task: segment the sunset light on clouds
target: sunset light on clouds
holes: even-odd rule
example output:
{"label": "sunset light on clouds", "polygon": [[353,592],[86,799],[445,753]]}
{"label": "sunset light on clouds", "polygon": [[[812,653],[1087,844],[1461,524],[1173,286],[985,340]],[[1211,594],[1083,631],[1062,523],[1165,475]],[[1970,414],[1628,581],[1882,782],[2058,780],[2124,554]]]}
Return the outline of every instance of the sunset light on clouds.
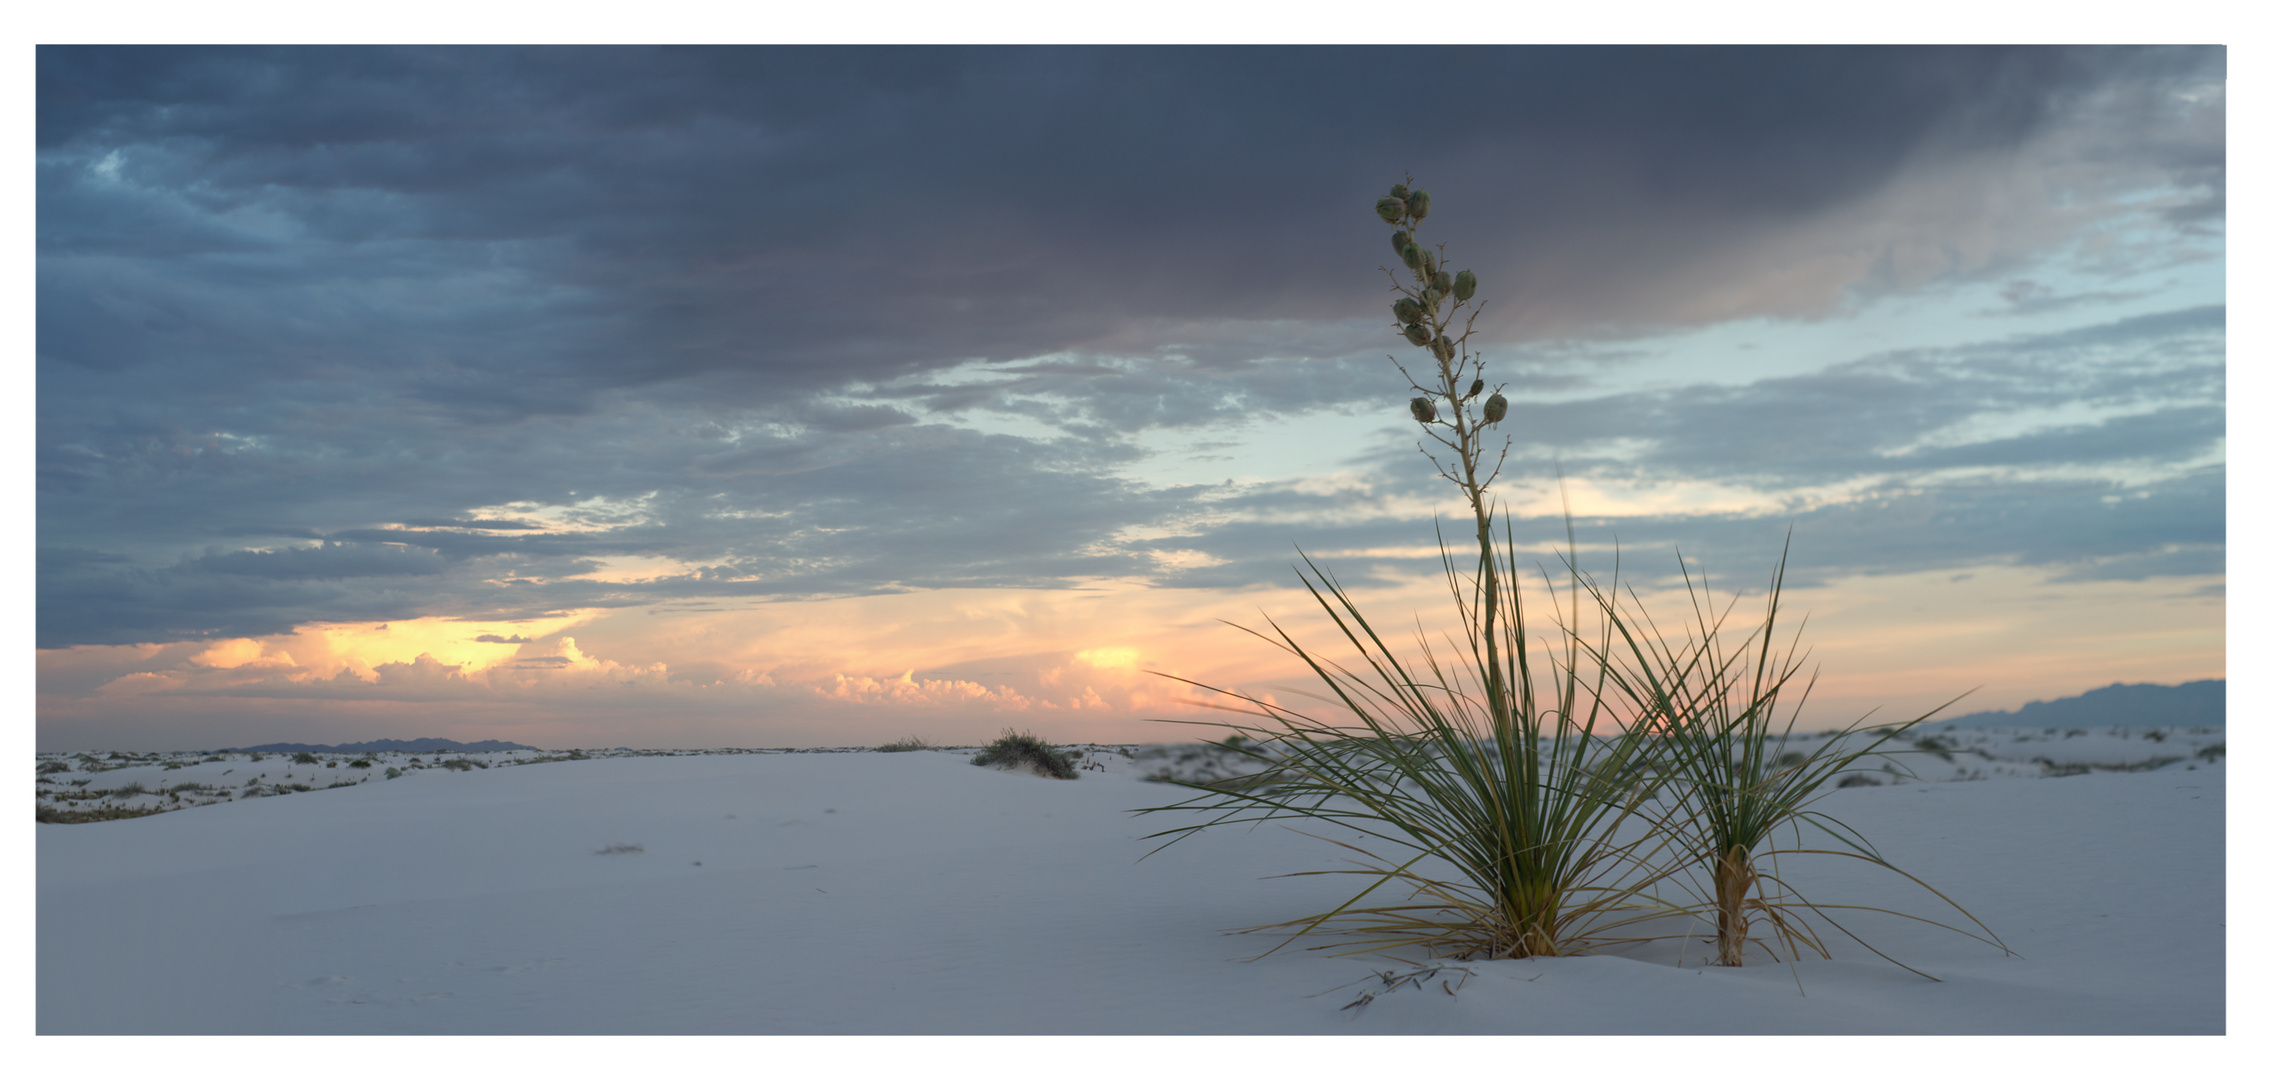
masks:
{"label": "sunset light on clouds", "polygon": [[1621,573],[1658,612],[1684,602],[1677,551],[1720,592],[1761,591],[1789,543],[1788,597],[1821,672],[1810,722],[1915,714],[1975,688],[1965,709],[2001,709],[2109,684],[2225,677],[2225,52],[2221,49],[107,48],[38,51],[38,748],[193,749],[427,736],[561,746],[816,746],[979,742],[1010,726],[1064,741],[1170,741],[1209,733],[1195,680],[1316,707],[1307,672],[1249,629],[1328,646],[1334,630],[1292,573],[1303,552],[1339,576],[1384,629],[1441,640],[1450,615],[1433,529],[1470,513],[1418,451],[1386,308],[1384,231],[1369,205],[1406,172],[1433,191],[1435,238],[1482,282],[1478,344],[1512,400],[1502,498],[1523,558],[1557,574],[1569,512],[1585,569]]}

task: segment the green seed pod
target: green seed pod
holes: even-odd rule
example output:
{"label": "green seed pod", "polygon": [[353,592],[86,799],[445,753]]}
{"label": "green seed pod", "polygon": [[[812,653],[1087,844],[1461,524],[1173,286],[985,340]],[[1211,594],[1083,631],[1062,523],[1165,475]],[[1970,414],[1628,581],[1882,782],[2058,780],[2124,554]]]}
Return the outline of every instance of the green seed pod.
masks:
{"label": "green seed pod", "polygon": [[1433,332],[1418,323],[1410,323],[1403,328],[1404,335],[1413,345],[1422,346],[1429,344],[1433,339]]}
{"label": "green seed pod", "polygon": [[1420,247],[1420,259],[1421,265],[1415,268],[1428,277],[1437,273],[1440,265],[1440,257],[1438,252]]}
{"label": "green seed pod", "polygon": [[1431,287],[1445,295],[1453,291],[1453,280],[1450,274],[1443,269],[1433,275],[1430,283]]}
{"label": "green seed pod", "polygon": [[1405,203],[1411,193],[1405,184],[1394,184],[1390,190],[1390,197],[1400,199]]}
{"label": "green seed pod", "polygon": [[1459,273],[1455,276],[1453,294],[1459,301],[1469,301],[1475,293],[1478,281],[1472,271],[1467,270]]}
{"label": "green seed pod", "polygon": [[1482,414],[1486,423],[1491,424],[1498,423],[1506,415],[1508,404],[1504,396],[1500,392],[1490,396],[1484,404]]}
{"label": "green seed pod", "polygon": [[1437,411],[1433,402],[1424,397],[1416,397],[1410,401],[1410,411],[1413,417],[1420,423],[1428,424],[1437,419]]}
{"label": "green seed pod", "polygon": [[1413,241],[1409,231],[1396,229],[1392,234],[1391,238],[1394,250],[1398,253]]}
{"label": "green seed pod", "polygon": [[1422,266],[1426,253],[1421,247],[1412,242],[1401,248],[1401,257],[1404,264],[1413,270],[1417,269]]}
{"label": "green seed pod", "polygon": [[1475,379],[1468,390],[1466,397],[1470,398],[1478,395],[1484,387],[1484,380],[1479,379]]}
{"label": "green seed pod", "polygon": [[1387,223],[1397,223],[1406,211],[1406,204],[1401,200],[1388,196],[1377,201],[1376,211],[1383,221]]}
{"label": "green seed pod", "polygon": [[1437,311],[1445,297],[1438,289],[1429,286],[1420,293],[1420,301],[1426,309],[1432,311]]}
{"label": "green seed pod", "polygon": [[1425,314],[1423,307],[1414,299],[1404,297],[1393,304],[1393,310],[1397,321],[1403,324],[1409,324],[1421,322]]}
{"label": "green seed pod", "polygon": [[1443,334],[1434,339],[1431,345],[1431,350],[1436,359],[1444,362],[1453,358],[1456,352],[1455,344]]}
{"label": "green seed pod", "polygon": [[1422,190],[1416,190],[1408,193],[1406,200],[1406,209],[1411,216],[1420,221],[1426,217],[1429,211],[1431,199],[1428,193]]}

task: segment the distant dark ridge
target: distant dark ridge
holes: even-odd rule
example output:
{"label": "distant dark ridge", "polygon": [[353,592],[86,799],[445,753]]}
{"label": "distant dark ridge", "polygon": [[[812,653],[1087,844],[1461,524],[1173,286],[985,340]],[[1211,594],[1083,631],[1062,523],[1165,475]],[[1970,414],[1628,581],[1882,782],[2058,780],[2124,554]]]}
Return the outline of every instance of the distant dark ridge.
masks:
{"label": "distant dark ridge", "polygon": [[274,743],[251,747],[226,749],[212,752],[311,753],[457,752],[472,753],[535,750],[539,748],[525,745],[495,740],[466,743],[445,739],[426,738],[410,740],[385,739],[331,746],[295,743]]}
{"label": "distant dark ridge", "polygon": [[1928,726],[2059,728],[2073,729],[2107,727],[2224,727],[2226,700],[2225,679],[2194,681],[2175,686],[2118,683],[2073,697],[2030,702],[2014,712],[1993,711],[1928,721]]}

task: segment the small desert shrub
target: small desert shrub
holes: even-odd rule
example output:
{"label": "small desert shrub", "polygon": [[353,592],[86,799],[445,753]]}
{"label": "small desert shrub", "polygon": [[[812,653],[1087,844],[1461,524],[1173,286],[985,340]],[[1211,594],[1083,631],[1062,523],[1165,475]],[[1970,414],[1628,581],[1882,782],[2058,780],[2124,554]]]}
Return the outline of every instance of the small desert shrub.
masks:
{"label": "small desert shrub", "polygon": [[465,758],[457,758],[440,762],[441,766],[448,770],[457,771],[467,771],[478,768],[488,769],[488,764]]}
{"label": "small desert shrub", "polygon": [[177,770],[185,767],[185,763],[177,761],[171,761],[163,764],[163,770],[168,771]]}
{"label": "small desert shrub", "polygon": [[391,767],[386,770],[385,778],[390,779],[394,779],[404,775],[402,769],[395,767]]}
{"label": "small desert shrub", "polygon": [[39,767],[38,772],[43,775],[71,771],[71,765],[61,761],[50,761],[42,763]]}
{"label": "small desert shrub", "polygon": [[312,753],[306,752],[300,752],[293,755],[292,761],[297,764],[303,764],[312,765],[317,764],[319,759]]}
{"label": "small desert shrub", "polygon": [[1069,780],[1077,779],[1073,754],[1057,750],[1031,733],[1016,733],[1008,728],[1000,738],[985,748],[972,759],[974,765],[1010,769],[1026,767],[1045,777]]}
{"label": "small desert shrub", "polygon": [[930,744],[920,737],[914,734],[903,739],[881,745],[876,748],[876,752],[907,752],[931,749]]}
{"label": "small desert shrub", "polygon": [[368,769],[373,766],[373,762],[368,759],[360,758],[349,762],[351,768]]}
{"label": "small desert shrub", "polygon": [[597,850],[596,854],[608,855],[613,854],[627,854],[644,853],[645,849],[642,844],[631,844],[613,843]]}
{"label": "small desert shrub", "polygon": [[2195,755],[2211,763],[2226,756],[2226,744],[2218,743],[2200,749]]}

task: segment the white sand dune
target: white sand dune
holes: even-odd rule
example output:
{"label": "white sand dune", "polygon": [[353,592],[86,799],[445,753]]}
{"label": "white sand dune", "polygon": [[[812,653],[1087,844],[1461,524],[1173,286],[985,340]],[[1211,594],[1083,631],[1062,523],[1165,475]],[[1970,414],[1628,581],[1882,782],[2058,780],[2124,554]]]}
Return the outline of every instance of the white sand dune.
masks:
{"label": "white sand dune", "polygon": [[[1818,807],[1859,828],[1895,863],[1937,886],[2001,934],[2016,956],[1935,927],[1859,912],[1845,921],[1872,944],[1943,981],[1926,981],[1838,937],[1832,960],[1706,968],[1707,947],[1672,943],[1577,958],[1445,963],[1436,975],[1386,984],[1417,968],[1385,956],[1342,959],[1298,944],[1251,963],[1274,939],[1222,931],[1316,913],[1352,891],[1340,878],[1275,876],[1343,865],[1332,845],[1274,826],[1203,833],[1149,858],[1143,835],[1178,823],[1179,814],[1131,815],[1183,793],[1142,779],[1152,766],[1103,749],[1075,783],[974,767],[960,751],[613,757],[458,772],[431,769],[359,785],[90,824],[39,827],[37,1028],[40,1033],[1422,1034],[1427,1033],[2221,1033],[2225,1031],[2224,765],[2204,758],[2138,772],[1960,783],[1916,782],[1830,791]],[[1890,873],[1827,859],[1783,863],[1784,874],[1824,902],[1887,905],[1936,918],[1937,902]]]}

